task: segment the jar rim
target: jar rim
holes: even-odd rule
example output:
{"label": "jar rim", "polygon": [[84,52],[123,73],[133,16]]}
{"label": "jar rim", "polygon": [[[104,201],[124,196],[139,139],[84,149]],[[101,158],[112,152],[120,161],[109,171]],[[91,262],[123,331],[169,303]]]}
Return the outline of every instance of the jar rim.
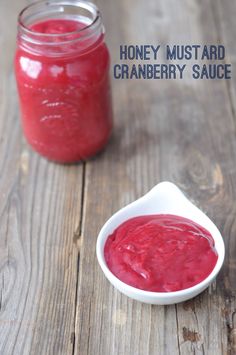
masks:
{"label": "jar rim", "polygon": [[[18,24],[23,31],[27,35],[32,35],[36,39],[38,35],[41,38],[51,38],[58,37],[62,36],[64,38],[68,36],[79,34],[93,27],[97,27],[98,23],[101,18],[100,12],[95,4],[89,1],[80,0],[76,1],[72,0],[57,0],[52,2],[47,0],[41,0],[30,4],[22,9],[18,16]],[[74,31],[59,33],[46,33],[32,30],[26,25],[24,23],[23,17],[26,11],[31,9],[36,8],[41,5],[52,6],[68,6],[80,7],[84,9],[89,11],[93,16],[91,23],[90,23],[82,28]]]}

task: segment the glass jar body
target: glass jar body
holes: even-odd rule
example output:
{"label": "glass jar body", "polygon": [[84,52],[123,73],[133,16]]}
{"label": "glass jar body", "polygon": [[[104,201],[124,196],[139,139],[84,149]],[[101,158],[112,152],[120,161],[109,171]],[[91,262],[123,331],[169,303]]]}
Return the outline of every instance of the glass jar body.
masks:
{"label": "glass jar body", "polygon": [[39,53],[24,47],[19,35],[15,59],[15,73],[18,89],[23,129],[27,140],[34,150],[48,159],[64,163],[71,163],[86,159],[94,155],[105,146],[110,136],[112,128],[112,107],[109,74],[109,65],[110,61],[108,49],[101,36],[86,48],[86,44],[82,43],[83,51],[81,51],[81,43],[75,41],[71,47],[69,42],[60,46],[68,46],[68,50],[64,49],[56,55],[50,55],[48,48],[41,46]]}

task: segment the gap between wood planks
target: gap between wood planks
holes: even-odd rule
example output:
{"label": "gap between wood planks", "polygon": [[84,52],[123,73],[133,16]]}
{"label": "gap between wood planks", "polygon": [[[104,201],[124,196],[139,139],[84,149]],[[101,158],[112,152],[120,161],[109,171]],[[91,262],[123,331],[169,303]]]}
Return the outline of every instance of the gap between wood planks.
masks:
{"label": "gap between wood planks", "polygon": [[178,349],[179,355],[181,354],[180,345],[179,330],[179,325],[177,313],[177,306],[175,303],[175,311],[176,319],[177,333],[177,337]]}
{"label": "gap between wood planks", "polygon": [[77,303],[79,276],[80,256],[81,244],[81,240],[83,228],[84,221],[85,201],[86,178],[86,162],[83,162],[82,177],[81,201],[79,224],[75,231],[73,236],[73,240],[75,244],[77,247],[77,263],[76,268],[77,266],[76,272],[77,270],[76,277],[76,281],[75,288],[76,286],[75,295],[74,316],[74,334],[73,332],[71,336],[72,348],[72,354],[75,354],[75,339],[76,329],[77,307]]}

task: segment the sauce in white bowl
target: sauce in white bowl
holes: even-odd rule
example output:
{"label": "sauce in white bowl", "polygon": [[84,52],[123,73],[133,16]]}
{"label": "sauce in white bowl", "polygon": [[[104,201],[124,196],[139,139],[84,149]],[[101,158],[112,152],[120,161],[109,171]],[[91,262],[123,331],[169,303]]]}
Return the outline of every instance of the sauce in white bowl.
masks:
{"label": "sauce in white bowl", "polygon": [[[179,189],[177,186],[169,182],[162,182],[154,187],[151,191],[139,199],[128,205],[117,212],[107,221],[100,231],[97,241],[97,255],[98,261],[105,275],[108,279],[119,291],[132,298],[146,303],[157,304],[171,304],[180,302],[194,297],[208,287],[210,283],[214,280],[220,269],[223,263],[225,251],[222,237],[219,231],[213,222],[199,209],[190,202]],[[182,217],[203,228],[211,236],[217,259],[212,267],[213,268],[204,279],[191,287],[169,292],[159,292],[144,290],[130,285],[120,280],[110,269],[107,264],[104,254],[104,250],[107,240],[122,223],[138,216],[147,217],[151,215],[160,216],[170,215]]]}

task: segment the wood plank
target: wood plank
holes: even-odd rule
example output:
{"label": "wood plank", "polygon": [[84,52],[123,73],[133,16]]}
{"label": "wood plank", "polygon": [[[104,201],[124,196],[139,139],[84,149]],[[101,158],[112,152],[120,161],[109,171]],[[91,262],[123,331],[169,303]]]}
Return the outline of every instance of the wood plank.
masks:
{"label": "wood plank", "polygon": [[3,53],[0,57],[0,66],[2,70],[0,85],[0,194],[1,198],[0,215],[0,353],[4,355],[15,354],[69,354],[73,352],[74,338],[74,321],[77,275],[77,266],[78,250],[74,235],[80,222],[82,181],[82,174],[83,166],[60,166],[46,161],[32,152],[23,140],[19,122],[19,112],[13,70],[13,56],[15,44],[16,17],[20,9],[26,5],[26,1],[21,0],[16,2],[2,1],[0,5],[0,44]]}
{"label": "wood plank", "polygon": [[[226,82],[227,90],[229,94],[232,114],[234,121],[234,127],[232,127],[235,133],[236,113],[236,76],[234,75],[236,68],[236,49],[235,44],[236,28],[235,24],[236,8],[236,2],[227,0],[225,1],[217,0],[216,2],[212,2],[212,7],[216,24],[218,31],[218,37],[220,42],[226,46],[226,62],[231,63],[232,69],[232,79]],[[227,258],[228,263],[225,269],[224,285],[226,296],[226,305],[224,310],[228,332],[229,347],[229,351],[232,355],[236,353],[236,304],[235,300],[236,288],[236,275],[235,271],[236,267],[236,251],[235,228],[235,206],[232,208],[228,221],[228,227],[230,231],[228,239],[228,249]],[[236,165],[232,165],[228,170],[234,171]],[[233,194],[235,194],[235,185],[233,185]]]}
{"label": "wood plank", "polygon": [[[226,354],[230,349],[228,326],[228,320],[232,315],[234,298],[233,293],[234,287],[229,277],[228,265],[234,262],[233,250],[229,251],[234,244],[235,224],[235,182],[236,145],[234,123],[225,81],[195,81],[187,79],[183,81],[113,81],[113,90],[116,125],[113,138],[107,150],[96,160],[86,165],[85,215],[82,232],[82,246],[80,258],[81,270],[78,292],[78,303],[76,321],[76,345],[75,349],[77,354],[205,354]],[[166,179],[176,182],[201,207],[212,217],[223,233],[227,250],[224,268],[217,280],[209,289],[193,300],[176,306],[161,307],[144,305],[131,300],[117,292],[106,280],[98,266],[95,254],[96,238],[100,228],[108,217],[119,208],[143,194],[159,181]],[[217,43],[217,33],[210,1],[205,2],[185,1],[176,3],[170,0],[157,2],[122,1],[111,4],[101,0],[97,4],[102,8],[113,58],[113,63],[118,60],[117,45],[121,43],[200,43]]]}

